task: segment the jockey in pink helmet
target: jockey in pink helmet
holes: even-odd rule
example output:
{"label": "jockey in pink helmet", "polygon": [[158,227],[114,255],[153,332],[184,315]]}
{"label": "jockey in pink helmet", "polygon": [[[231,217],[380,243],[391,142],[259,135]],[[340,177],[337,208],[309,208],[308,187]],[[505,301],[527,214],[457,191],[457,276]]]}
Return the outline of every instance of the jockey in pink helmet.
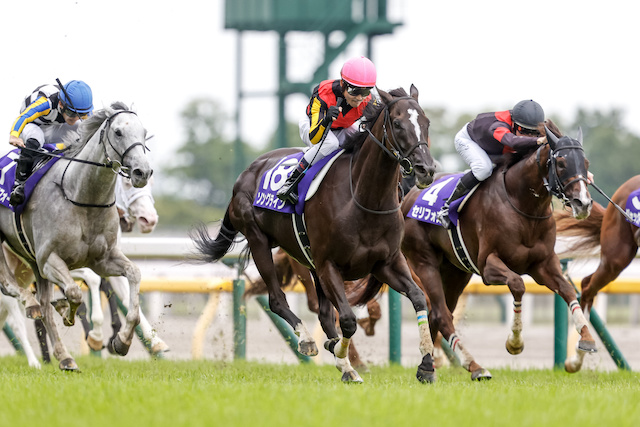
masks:
{"label": "jockey in pink helmet", "polygon": [[371,90],[375,87],[377,75],[375,66],[368,58],[361,56],[347,60],[341,70],[341,79],[323,81],[315,87],[304,117],[299,121],[299,132],[304,143],[310,147],[306,152],[297,167],[288,178],[277,194],[279,199],[295,204],[298,198],[297,191],[297,184],[302,174],[313,162],[321,159],[340,148],[347,135],[357,131],[358,126],[357,122],[362,116],[367,105],[372,99]]}

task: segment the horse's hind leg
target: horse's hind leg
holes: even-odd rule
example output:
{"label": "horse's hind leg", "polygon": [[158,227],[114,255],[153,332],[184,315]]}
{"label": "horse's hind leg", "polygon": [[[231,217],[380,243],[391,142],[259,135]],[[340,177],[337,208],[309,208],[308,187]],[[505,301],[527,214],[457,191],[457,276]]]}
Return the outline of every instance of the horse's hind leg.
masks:
{"label": "horse's hind leg", "polygon": [[[351,338],[355,333],[357,326],[356,318],[350,306],[343,288],[344,281],[331,262],[327,262],[317,270],[316,281],[316,286],[320,311],[319,318],[322,326],[329,339],[325,344],[325,348],[334,354],[336,362],[336,367],[342,372],[342,382],[363,383],[362,378],[350,363],[349,353]],[[331,302],[337,308],[342,338],[339,338],[335,324],[334,311]],[[326,295],[330,295],[330,300]],[[334,285],[338,284],[339,288]]]}
{"label": "horse's hind leg", "polygon": [[7,322],[13,330],[20,341],[26,357],[30,366],[37,369],[41,369],[41,364],[36,356],[28,339],[24,313],[22,311],[17,300],[13,298],[4,297],[1,301],[2,306],[6,308],[8,315]]}
{"label": "horse's hind leg", "polygon": [[[459,360],[462,367],[471,373],[471,380],[487,380],[492,378],[491,373],[479,364],[468,350],[456,332],[452,314],[464,289],[470,278],[471,274],[464,272],[445,260],[439,268],[426,260],[418,258],[420,254],[412,257],[410,264],[427,294],[431,304],[430,320],[432,336],[437,338],[439,331]],[[446,282],[446,290],[444,285]]]}
{"label": "horse's hind leg", "polygon": [[294,329],[294,333],[300,338],[298,345],[298,350],[301,354],[309,356],[317,356],[318,350],[315,341],[304,324],[291,310],[287,302],[285,294],[280,287],[280,283],[276,274],[271,251],[265,236],[259,231],[254,230],[252,231],[248,230],[245,234],[256,266],[267,287],[269,295],[269,306],[272,311],[283,319]]}
{"label": "horse's hind leg", "polygon": [[430,383],[435,382],[436,378],[433,357],[433,352],[434,348],[429,324],[426,298],[424,293],[418,286],[412,278],[411,272],[403,255],[399,251],[393,260],[372,272],[376,279],[388,284],[393,289],[409,298],[416,312],[417,317],[420,340],[419,348],[422,356],[422,361],[418,368],[416,376],[419,381],[424,383],[428,382]]}

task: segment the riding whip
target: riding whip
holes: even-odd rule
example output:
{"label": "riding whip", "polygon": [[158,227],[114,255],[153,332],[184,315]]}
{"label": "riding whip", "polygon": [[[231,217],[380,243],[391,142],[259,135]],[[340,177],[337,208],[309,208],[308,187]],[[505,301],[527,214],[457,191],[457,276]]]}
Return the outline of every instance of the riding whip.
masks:
{"label": "riding whip", "polygon": [[624,216],[629,222],[634,223],[635,221],[618,205],[608,196],[594,183],[592,181],[591,185],[602,195]]}

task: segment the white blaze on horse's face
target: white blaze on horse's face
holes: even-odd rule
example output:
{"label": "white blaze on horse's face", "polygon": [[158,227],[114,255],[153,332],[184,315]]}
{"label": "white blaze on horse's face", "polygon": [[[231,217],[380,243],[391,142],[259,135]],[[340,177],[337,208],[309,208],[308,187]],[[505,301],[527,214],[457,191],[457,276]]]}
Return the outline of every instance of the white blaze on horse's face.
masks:
{"label": "white blaze on horse's face", "polygon": [[580,188],[578,199],[582,205],[579,205],[581,209],[579,209],[572,203],[572,210],[573,216],[577,219],[584,219],[588,217],[590,213],[592,206],[592,200],[588,191],[586,182],[582,180],[579,182]]}
{"label": "white blaze on horse's face", "polygon": [[420,126],[418,122],[419,113],[415,109],[411,108],[409,110],[408,108],[409,118],[410,121],[413,125],[416,133],[417,139],[417,141],[421,141],[421,131]]}

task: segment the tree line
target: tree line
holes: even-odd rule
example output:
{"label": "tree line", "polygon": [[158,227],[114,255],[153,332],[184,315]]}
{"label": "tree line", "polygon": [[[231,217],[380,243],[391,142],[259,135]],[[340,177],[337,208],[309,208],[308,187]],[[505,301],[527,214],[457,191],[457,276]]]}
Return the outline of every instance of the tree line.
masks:
{"label": "tree line", "polygon": [[[232,188],[238,174],[235,155],[236,142],[224,136],[224,128],[230,117],[214,99],[201,98],[190,101],[181,112],[181,120],[184,130],[185,139],[173,157],[171,164],[160,168],[157,179],[162,179],[162,193],[155,195],[157,209],[161,218],[157,229],[162,233],[185,233],[194,224],[200,221],[207,223],[220,220],[230,199]],[[575,138],[581,127],[583,133],[585,153],[590,162],[589,170],[594,174],[597,185],[610,197],[626,179],[640,173],[640,169],[635,163],[640,157],[640,137],[623,125],[624,112],[615,108],[607,111],[579,109],[571,120],[565,122],[550,115],[564,133]],[[430,133],[432,154],[444,165],[447,172],[465,169],[466,165],[455,151],[453,140],[456,132],[480,112],[453,114],[442,108],[423,108],[431,121]],[[245,167],[261,154],[276,148],[275,133],[265,147],[256,148],[244,141],[240,141]],[[302,147],[296,123],[287,123],[287,146]],[[609,202],[594,189],[590,189],[593,199],[604,206]]]}

